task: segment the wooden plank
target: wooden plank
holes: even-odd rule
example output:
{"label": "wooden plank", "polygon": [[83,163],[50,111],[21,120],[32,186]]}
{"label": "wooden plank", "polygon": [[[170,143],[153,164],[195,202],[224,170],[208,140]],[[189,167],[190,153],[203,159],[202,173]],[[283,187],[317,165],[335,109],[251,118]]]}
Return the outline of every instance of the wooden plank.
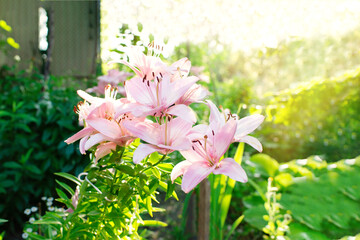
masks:
{"label": "wooden plank", "polygon": [[210,217],[209,213],[210,207],[210,184],[207,178],[200,183],[200,187],[198,205],[198,240],[209,240],[209,229],[210,231],[209,225]]}

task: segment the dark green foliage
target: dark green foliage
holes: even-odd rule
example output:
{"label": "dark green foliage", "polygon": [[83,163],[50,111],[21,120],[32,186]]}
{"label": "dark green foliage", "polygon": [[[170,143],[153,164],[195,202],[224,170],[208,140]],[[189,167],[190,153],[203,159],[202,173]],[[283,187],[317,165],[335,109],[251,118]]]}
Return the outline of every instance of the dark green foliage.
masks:
{"label": "dark green foliage", "polygon": [[[354,235],[360,231],[360,157],[349,160],[342,160],[331,164],[321,160],[319,157],[311,157],[307,159],[291,161],[278,167],[270,162],[267,156],[263,154],[258,154],[249,160],[246,167],[250,173],[261,172],[261,174],[256,182],[259,189],[254,189],[257,191],[244,198],[243,203],[247,209],[244,213],[245,217],[244,219],[254,227],[261,230],[266,224],[262,216],[266,214],[264,206],[264,202],[261,196],[266,192],[266,178],[270,176],[272,172],[276,172],[274,176],[274,182],[277,186],[281,195],[279,202],[282,206],[283,212],[289,212],[294,220],[290,224],[290,239],[298,239],[307,236],[307,239],[337,239],[347,235]],[[254,166],[252,159],[256,159],[257,164]],[[261,171],[261,169],[270,169],[267,171]],[[259,161],[262,157],[265,161]]]}
{"label": "dark green foliage", "polygon": [[266,121],[259,135],[263,136],[264,151],[280,161],[296,158],[303,158],[310,155],[323,155],[329,161],[334,161],[344,158],[352,158],[360,154],[360,150],[358,142],[360,141],[360,68],[354,71],[333,79],[317,79],[293,89],[286,90],[270,97],[266,104]]}
{"label": "dark green foliage", "polygon": [[[24,209],[36,205],[40,200],[41,196],[52,194],[55,186],[53,173],[61,171],[68,172],[81,172],[87,160],[77,152],[77,145],[68,145],[63,141],[79,130],[77,116],[72,110],[75,103],[80,100],[75,91],[79,86],[80,80],[52,77],[48,80],[44,80],[42,75],[36,74],[28,74],[24,71],[18,72],[11,68],[4,66],[0,73],[0,160],[0,179],[1,183],[0,188],[0,215],[9,220],[9,223],[2,225],[2,229],[6,228],[9,234],[21,230],[24,219]],[[87,82],[83,81],[81,85],[85,86]]]}

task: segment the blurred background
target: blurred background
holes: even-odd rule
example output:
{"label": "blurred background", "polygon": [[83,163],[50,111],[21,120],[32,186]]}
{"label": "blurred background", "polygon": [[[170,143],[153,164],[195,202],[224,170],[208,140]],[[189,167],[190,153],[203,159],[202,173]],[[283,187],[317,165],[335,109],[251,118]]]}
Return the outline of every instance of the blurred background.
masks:
{"label": "blurred background", "polygon": [[[0,231],[6,239],[21,239],[23,227],[32,214],[42,214],[52,206],[62,206],[55,202],[50,204],[41,197],[56,197],[54,172],[80,173],[89,160],[79,153],[77,145],[66,145],[63,141],[80,129],[73,107],[80,99],[76,94],[77,89],[88,89],[98,84],[97,78],[113,68],[129,72],[128,68],[107,63],[115,60],[126,59],[125,48],[134,44],[144,48],[152,41],[164,48],[160,56],[166,62],[170,63],[187,56],[192,62],[192,74],[201,78],[201,84],[211,91],[210,99],[242,117],[257,113],[266,115],[265,123],[253,134],[263,143],[264,151],[260,155],[246,145],[242,164],[251,179],[247,184],[236,184],[232,194],[230,209],[225,222],[224,233],[229,232],[234,221],[244,214],[243,220],[233,232],[232,239],[260,239],[275,235],[263,229],[269,225],[269,213],[265,207],[268,179],[272,177],[279,208],[277,213],[280,219],[287,214],[291,216],[287,236],[291,239],[339,239],[360,234],[360,143],[360,0],[300,0],[296,1],[276,0],[222,0],[199,1],[181,0],[166,1],[106,0],[91,1],[55,0],[0,0],[0,200],[0,218],[9,221],[0,224]],[[190,211],[183,209],[184,196],[178,201],[164,203],[169,213],[155,216],[167,222],[169,227],[150,229],[148,239],[195,239],[196,232],[188,227],[197,223]],[[207,121],[209,113],[205,106],[194,105],[200,122]],[[32,213],[25,212],[32,207],[38,208]],[[173,161],[180,161],[182,156],[175,156]],[[236,145],[229,154],[235,155]]]}

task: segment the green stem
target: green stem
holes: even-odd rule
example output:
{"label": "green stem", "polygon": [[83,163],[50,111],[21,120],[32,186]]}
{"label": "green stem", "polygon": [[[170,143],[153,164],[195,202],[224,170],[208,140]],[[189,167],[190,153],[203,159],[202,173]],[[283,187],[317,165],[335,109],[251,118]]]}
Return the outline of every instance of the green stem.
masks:
{"label": "green stem", "polygon": [[266,199],[265,195],[258,184],[256,184],[253,180],[249,179],[248,180],[249,184],[253,186],[255,189],[260,195],[263,200],[263,201],[267,201],[267,197]]}
{"label": "green stem", "polygon": [[152,168],[156,166],[164,160],[167,155],[166,153],[164,156],[163,154],[163,156],[159,161],[152,165],[140,171],[139,174],[146,171],[147,170]]}

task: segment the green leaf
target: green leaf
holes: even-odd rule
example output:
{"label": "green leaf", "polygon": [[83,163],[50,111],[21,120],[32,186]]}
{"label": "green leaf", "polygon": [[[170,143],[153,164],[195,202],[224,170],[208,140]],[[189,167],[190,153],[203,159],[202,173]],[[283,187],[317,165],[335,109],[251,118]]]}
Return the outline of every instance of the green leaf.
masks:
{"label": "green leaf", "polygon": [[274,177],[277,172],[279,168],[279,164],[276,160],[265,154],[254,154],[250,159],[251,162],[255,163],[259,166],[259,170],[263,172],[261,173],[266,173],[265,175],[272,177]]}
{"label": "green leaf", "polygon": [[263,216],[267,214],[267,213],[264,206],[263,205],[259,205],[259,206],[249,209],[245,210],[244,214],[245,218],[245,221],[249,223],[254,227],[259,230],[261,230],[265,227],[267,223],[266,222],[263,218]]}
{"label": "green leaf", "polygon": [[3,165],[4,168],[6,168],[21,169],[22,167],[22,165],[18,164],[20,163],[14,162],[5,162]]}
{"label": "green leaf", "polygon": [[48,238],[46,238],[38,234],[34,234],[34,233],[27,232],[27,233],[31,239],[40,240],[48,240]]}
{"label": "green leaf", "polygon": [[36,166],[32,164],[30,165],[26,165],[26,166],[25,168],[32,173],[36,174],[37,175],[41,175],[42,173],[40,169]]}
{"label": "green leaf", "polygon": [[0,223],[4,223],[9,221],[5,219],[0,219]]}
{"label": "green leaf", "polygon": [[116,170],[117,169],[122,172],[128,174],[130,176],[135,176],[135,172],[133,168],[127,165],[118,165],[120,166],[116,166]]}
{"label": "green leaf", "polygon": [[0,27],[6,31],[9,32],[13,31],[12,30],[11,26],[10,26],[5,22],[7,21],[1,20],[0,21]]}
{"label": "green leaf", "polygon": [[55,180],[58,184],[66,190],[72,195],[74,195],[74,191],[71,187],[64,183],[57,180]]}
{"label": "green leaf", "polygon": [[151,168],[151,170],[155,177],[159,179],[160,181],[161,179],[161,175],[160,171],[156,168]]}
{"label": "green leaf", "polygon": [[244,215],[241,215],[240,217],[236,219],[234,223],[232,225],[230,230],[225,238],[225,240],[231,239],[230,238],[231,236],[234,231],[242,221],[244,219]]}
{"label": "green leaf", "polygon": [[72,175],[68,173],[64,173],[63,172],[59,173],[55,173],[55,175],[60,176],[69,180],[79,185],[81,185],[81,181],[79,179]]}
{"label": "green leaf", "polygon": [[156,227],[166,227],[169,226],[165,223],[161,221],[151,220],[144,220],[142,224],[139,225],[141,226]]}
{"label": "green leaf", "polygon": [[167,185],[166,195],[165,200],[169,199],[173,194],[175,186],[176,185],[172,183],[171,180],[168,180]]}
{"label": "green leaf", "polygon": [[320,240],[331,240],[327,236],[319,232],[313,230],[301,224],[294,222],[289,225],[290,230],[288,236],[290,239],[294,239],[313,240],[313,239]]}
{"label": "green leaf", "polygon": [[173,165],[169,163],[161,163],[156,166],[162,171],[167,173],[171,173],[173,168]]}
{"label": "green leaf", "polygon": [[59,197],[67,201],[68,200],[69,200],[68,196],[61,190],[57,188],[56,189],[57,194],[58,192]]}
{"label": "green leaf", "polygon": [[275,177],[276,184],[277,183],[281,185],[281,186],[286,188],[287,187],[294,183],[292,175],[288,173],[281,173]]}
{"label": "green leaf", "polygon": [[151,196],[148,196],[146,199],[146,204],[147,210],[150,216],[153,217],[152,208]]}
{"label": "green leaf", "polygon": [[235,161],[241,165],[242,161],[243,154],[244,150],[244,145],[246,145],[242,142],[240,142],[237,148],[234,158]]}
{"label": "green leaf", "polygon": [[59,221],[54,219],[48,218],[42,218],[44,219],[37,220],[32,223],[35,224],[53,224],[59,225],[63,224]]}
{"label": "green leaf", "polygon": [[[167,191],[167,183],[160,181],[159,183],[160,189],[164,190],[162,191]],[[179,200],[177,195],[175,191],[172,192],[172,197],[174,197],[177,201]]]}

